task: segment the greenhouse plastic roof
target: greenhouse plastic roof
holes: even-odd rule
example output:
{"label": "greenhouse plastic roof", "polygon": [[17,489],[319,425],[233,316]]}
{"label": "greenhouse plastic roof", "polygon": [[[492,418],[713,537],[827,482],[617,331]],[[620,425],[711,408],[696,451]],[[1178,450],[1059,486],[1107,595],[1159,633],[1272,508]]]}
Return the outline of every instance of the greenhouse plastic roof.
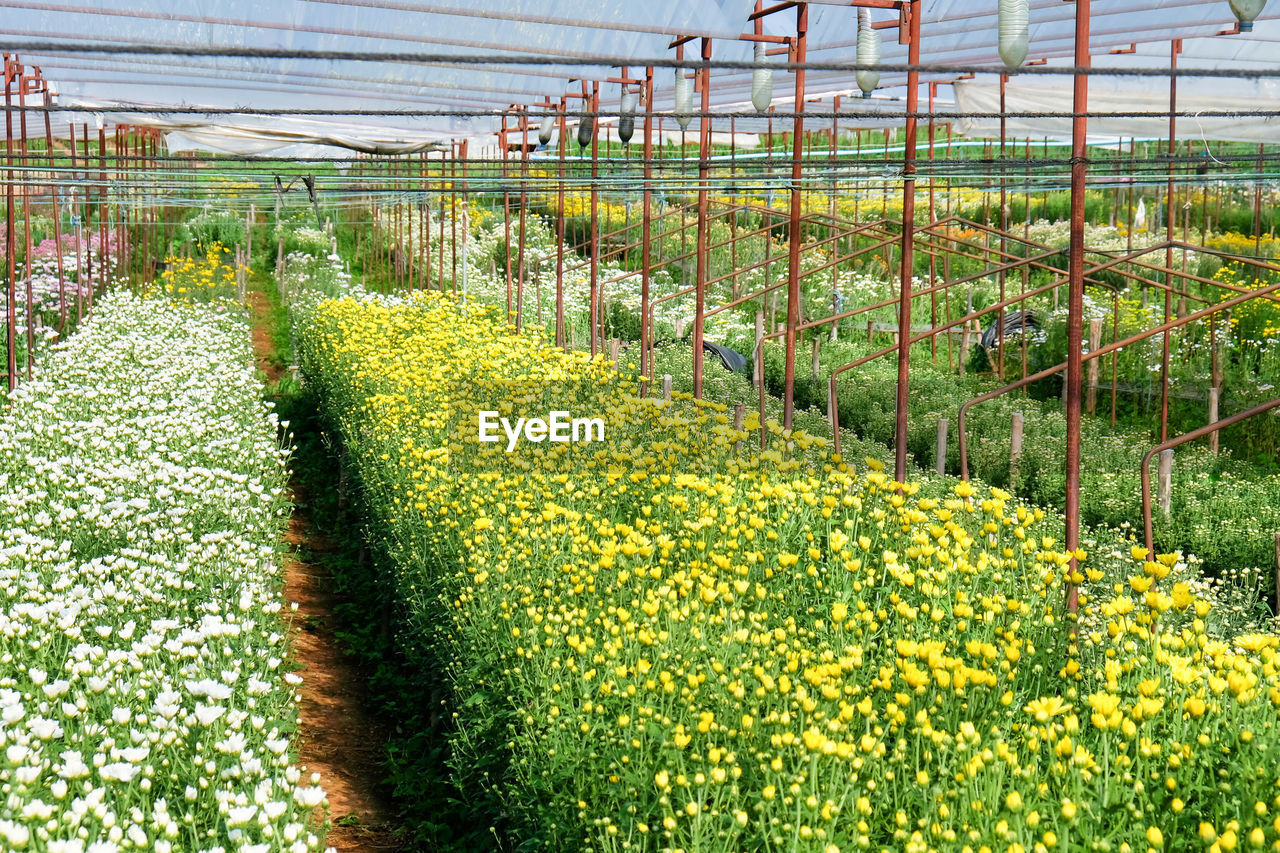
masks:
{"label": "greenhouse plastic roof", "polygon": [[[129,106],[294,111],[382,110],[421,113],[472,112],[530,105],[581,91],[578,80],[617,77],[624,61],[634,78],[647,62],[676,58],[670,42],[680,36],[711,37],[714,60],[749,61],[752,0],[560,0],[432,0],[204,0],[74,0],[70,2],[0,1],[5,20],[4,42],[26,62],[39,65],[64,104],[99,109],[106,121],[155,125],[171,133],[171,145],[246,153],[340,149],[388,153],[425,150],[457,137],[493,143],[498,118],[440,114],[371,116],[304,115],[270,116],[130,113]],[[1225,34],[1236,22],[1225,0],[1093,0],[1090,48],[1097,66],[1145,64],[1167,70],[1170,39],[1184,39],[1181,68],[1272,69],[1280,37],[1280,3],[1272,4],[1251,34]],[[922,0],[920,57],[924,64],[998,66],[995,0]],[[815,62],[853,62],[857,9],[828,0],[809,3],[808,60]],[[1030,60],[1070,58],[1073,50],[1075,4],[1054,0],[1030,0]],[[884,72],[876,99],[850,98],[841,104],[841,127],[893,125],[901,121],[905,72]],[[1010,109],[1069,108],[1070,75],[1012,77]],[[1157,103],[1167,96],[1168,76],[1122,77],[1123,87],[1093,80],[1097,103]],[[750,70],[718,68],[712,70],[711,103],[715,111],[748,110]],[[851,70],[809,70],[806,83],[811,109],[830,110],[830,95],[857,93]],[[883,39],[882,62],[905,63],[907,47],[896,39],[896,10],[872,9]],[[1227,85],[1256,110],[1274,108],[1274,84],[1233,80]],[[961,104],[988,104],[996,75],[982,74],[960,86]],[[763,18],[763,32],[775,36],[794,35],[796,10],[786,9]],[[655,110],[671,111],[674,69],[656,68]],[[792,109],[793,76],[779,68],[774,73],[774,109]],[[1030,119],[1019,135],[1060,135],[1060,119]],[[1101,135],[1145,135],[1149,127],[1115,118]],[[960,74],[943,70],[921,74],[921,108],[927,104],[926,82],[952,83]],[[155,48],[142,54],[84,53],[89,45]],[[618,83],[601,83],[601,110],[617,106]],[[191,48],[256,52],[253,56],[180,55]],[[460,60],[427,64],[388,54],[427,54]],[[738,133],[763,131],[762,119],[735,119]],[[332,58],[279,57],[284,50],[342,54]],[[525,64],[470,61],[489,56],[539,59]],[[94,119],[80,112],[58,115],[56,125]],[[952,109],[952,93],[948,84],[937,109]],[[699,58],[698,42],[685,46],[685,59]],[[990,132],[989,122],[966,125],[971,133]],[[726,133],[728,119],[717,118],[714,129]],[[830,126],[830,119],[815,118],[812,127]]]}

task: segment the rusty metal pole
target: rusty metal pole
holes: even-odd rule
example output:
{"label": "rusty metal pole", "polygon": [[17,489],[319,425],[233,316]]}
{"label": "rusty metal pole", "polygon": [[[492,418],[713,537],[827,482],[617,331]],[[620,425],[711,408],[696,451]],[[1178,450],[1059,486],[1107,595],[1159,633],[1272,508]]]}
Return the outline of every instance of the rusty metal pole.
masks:
{"label": "rusty metal pole", "polygon": [[599,323],[600,307],[599,278],[599,222],[598,117],[599,82],[593,82],[589,94],[587,83],[583,81],[583,94],[588,113],[592,119],[591,147],[590,234],[590,246],[589,282],[590,294],[589,304],[590,314],[589,322],[590,352],[594,357],[603,345],[603,329]]}
{"label": "rusty metal pole", "polygon": [[[837,143],[838,131],[838,118],[841,96],[837,95],[833,97],[832,123],[829,144],[829,167],[831,174],[830,200],[829,204],[831,221],[830,226],[832,237],[837,234],[838,209],[837,205],[838,185],[837,181],[838,147]],[[832,244],[832,269],[832,314],[839,314],[839,262],[840,246],[838,238]],[[830,337],[834,342],[838,337],[839,320],[832,322]]]}
{"label": "rusty metal pole", "polygon": [[[1076,71],[1073,83],[1073,99],[1070,242],[1069,247],[1066,406],[1067,432],[1066,460],[1065,531],[1066,551],[1074,553],[1079,547],[1083,317],[1084,271],[1084,224],[1087,163],[1086,155],[1088,92],[1088,77]],[[1089,67],[1090,0],[1076,0],[1074,53],[1076,69]],[[1078,603],[1078,584],[1073,580],[1077,571],[1077,560],[1072,555],[1066,589],[1066,607],[1074,614]]]}
{"label": "rusty metal pole", "polygon": [[[446,153],[441,149],[441,159],[438,206],[440,214],[438,228],[438,259],[437,263],[439,287],[441,294],[445,292],[444,274],[445,266],[444,246],[445,242],[445,201],[444,184],[446,172]],[[370,239],[370,245],[374,247],[375,241]],[[376,205],[370,209],[376,211]]]}
{"label": "rusty metal pole", "polygon": [[652,331],[649,317],[651,238],[652,163],[653,155],[652,133],[653,111],[653,66],[646,66],[644,87],[643,166],[641,272],[641,376],[652,376],[652,355],[650,351]]}
{"label": "rusty metal pole", "polygon": [[1134,192],[1136,180],[1135,166],[1134,162],[1136,143],[1135,137],[1131,137],[1129,151],[1128,188],[1127,202],[1128,208],[1126,219],[1126,253],[1132,252],[1133,242],[1134,212]]}
{"label": "rusty metal pole", "polygon": [[731,197],[730,202],[735,212],[729,217],[730,241],[730,265],[733,272],[731,283],[731,299],[737,299],[739,292],[737,230],[737,224],[738,212],[741,207],[738,189],[738,173],[736,163],[736,118],[731,115],[730,120],[729,153],[730,159],[729,175]]}
{"label": "rusty metal pole", "polygon": [[4,71],[6,114],[6,238],[5,249],[7,264],[6,306],[7,310],[6,326],[7,384],[10,391],[14,389],[17,377],[16,352],[16,267],[14,249],[16,238],[14,225],[15,215],[13,137],[12,86],[14,73],[18,67],[15,60],[4,54]]}
{"label": "rusty metal pole", "polygon": [[[695,284],[695,313],[692,344],[693,350],[693,396],[701,400],[702,394],[704,361],[703,356],[704,320],[709,261],[707,213],[710,143],[709,87],[710,76],[709,67],[703,67],[696,72],[701,96],[700,100],[699,153],[698,170],[699,176],[697,210]],[[701,59],[708,63],[711,57],[712,43],[710,38],[702,37],[701,42]]]}
{"label": "rusty metal pole", "polygon": [[562,96],[560,100],[558,139],[559,157],[558,180],[557,227],[556,321],[556,347],[567,348],[567,341],[565,325],[563,292],[565,225],[564,213],[565,197],[565,170],[566,98]]}
{"label": "rusty metal pole", "polygon": [[450,167],[450,181],[451,261],[452,292],[455,298],[458,294],[458,205],[457,182],[458,162],[461,152],[456,141],[451,145],[453,145]]}
{"label": "rusty metal pole", "polygon": [[123,189],[128,178],[126,174],[128,167],[125,146],[126,137],[121,125],[117,124],[114,131],[113,140],[114,155],[113,186],[117,188],[117,197],[114,206],[114,224],[116,236],[116,257],[115,270],[118,277],[127,278],[132,266],[132,247],[128,238]]}
{"label": "rusty metal pole", "polygon": [[802,3],[797,6],[796,36],[792,51],[792,60],[799,66],[794,71],[795,87],[790,210],[787,319],[785,341],[784,428],[790,430],[793,422],[796,344],[800,313],[800,262],[802,199],[801,192],[802,170],[802,148],[804,125],[805,71],[802,65],[806,60],[806,50],[808,19],[808,3]]}
{"label": "rusty metal pole", "polygon": [[427,200],[426,189],[428,170],[426,150],[419,153],[417,207],[419,230],[418,263],[419,268],[418,279],[419,290],[430,290],[430,257],[431,259],[429,208]]}
{"label": "rusty metal pole", "polygon": [[[99,253],[99,271],[98,284],[104,288],[108,281],[109,250],[108,229],[106,210],[107,186],[106,167],[106,143],[105,126],[98,127],[98,138],[99,146],[98,150],[99,172],[98,207],[100,240]],[[90,302],[91,310],[93,300],[91,295]],[[119,248],[117,244],[117,266]]]}
{"label": "rusty metal pole", "polygon": [[[999,215],[1000,231],[1000,250],[1002,258],[1007,258],[1007,234],[1009,226],[1007,212],[1007,186],[1005,161],[1006,153],[1006,88],[1008,75],[1002,72],[999,84],[1000,136],[1000,208]],[[1005,313],[1002,307],[997,313],[996,323],[997,331],[997,377],[1003,380],[1005,373]],[[1001,269],[998,275],[999,300],[1003,304],[1006,294],[1006,271]],[[1021,309],[1024,313],[1027,307],[1023,305]]]}
{"label": "rusty metal pole", "polygon": [[518,245],[517,290],[516,297],[516,329],[519,333],[523,327],[523,301],[526,270],[525,254],[526,232],[528,164],[528,139],[529,119],[527,105],[521,116],[521,165],[520,210]]}
{"label": "rusty metal pole", "polygon": [[26,100],[32,78],[28,73],[19,76],[20,130],[20,153],[23,169],[24,264],[26,315],[26,375],[29,380],[32,376],[35,345],[34,332],[36,319],[34,311],[33,274],[30,222],[30,212],[31,176],[26,114]]}
{"label": "rusty metal pole", "polygon": [[81,315],[92,307],[93,279],[94,272],[92,254],[91,208],[89,182],[90,149],[87,123],[82,123],[83,141],[83,162],[86,170],[80,176],[81,181],[85,184],[82,209],[82,225],[77,237],[78,243],[84,242],[84,260],[78,271],[78,302],[87,300],[87,304],[80,307]]}
{"label": "rusty metal pole", "polygon": [[503,178],[504,247],[506,290],[506,316],[508,324],[512,322],[513,310],[512,275],[510,249],[511,236],[509,179],[508,164],[507,114],[505,110],[501,117],[499,135],[501,151]]}
{"label": "rusty metal pole", "polygon": [[[1166,282],[1169,286],[1164,289],[1164,323],[1169,322],[1172,313],[1173,253],[1172,242],[1175,237],[1176,216],[1175,201],[1175,173],[1174,158],[1176,154],[1176,76],[1171,73],[1169,81],[1169,101],[1170,105],[1168,153],[1170,158],[1168,169],[1167,194],[1167,240],[1171,243],[1166,249]],[[1162,336],[1160,432],[1161,442],[1168,438],[1169,380],[1170,368],[1170,332],[1165,332]],[[1182,48],[1181,39],[1171,40],[1170,59],[1171,72],[1177,69],[1177,58]]]}
{"label": "rusty metal pole", "polygon": [[[928,185],[929,201],[928,219],[931,225],[936,222],[935,191],[936,172],[934,168],[935,122],[934,114],[937,83],[930,81],[929,88],[928,152],[928,157],[931,172]],[[929,258],[930,274],[931,326],[937,327],[937,293],[933,289],[936,282],[936,272],[937,252],[931,252]],[[937,365],[937,334],[930,337],[931,356],[933,363]]]}
{"label": "rusty metal pole", "polygon": [[[911,338],[911,312],[914,236],[914,216],[918,94],[919,76],[917,71],[908,71],[904,154],[904,168],[901,265],[898,326],[898,355],[895,439],[895,481],[904,482],[906,477],[907,433],[909,397],[909,362]],[[901,14],[907,17],[908,64],[913,67],[919,64],[920,22],[921,8],[918,0],[901,6]],[[900,39],[903,29],[900,23]]]}

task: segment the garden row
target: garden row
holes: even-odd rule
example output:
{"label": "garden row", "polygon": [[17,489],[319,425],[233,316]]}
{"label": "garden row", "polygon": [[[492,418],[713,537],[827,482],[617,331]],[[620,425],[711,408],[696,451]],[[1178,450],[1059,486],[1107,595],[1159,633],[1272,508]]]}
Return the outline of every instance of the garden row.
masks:
{"label": "garden row", "polygon": [[[1265,474],[1227,453],[1216,457],[1199,444],[1176,451],[1171,512],[1155,519],[1158,546],[1195,555],[1214,574],[1241,572],[1252,575],[1251,586],[1259,587],[1257,575],[1274,564],[1274,533],[1280,529],[1280,478]],[[972,409],[968,419],[970,470],[982,480],[1009,488],[1038,505],[1061,507],[1064,493],[1065,418],[1057,401],[1014,396],[1000,398]],[[1141,525],[1139,460],[1154,441],[1138,424],[1111,430],[1101,420],[1085,419],[1083,517],[1091,525],[1118,527]],[[958,474],[957,410],[961,402],[991,388],[989,377],[959,376],[934,368],[920,345],[913,365],[909,449],[923,466],[933,467],[938,419],[949,419],[947,471]],[[883,445],[893,445],[896,369],[891,359],[880,359],[847,376],[840,386],[841,424],[862,439],[854,456],[881,456]],[[1270,303],[1250,303],[1235,312],[1240,340],[1223,354],[1229,380],[1223,413],[1251,405],[1268,396],[1255,377],[1270,375],[1280,354],[1280,331],[1266,323],[1275,311]],[[543,328],[554,324],[555,239],[540,219],[530,221],[525,246],[526,291],[522,308],[526,324]],[[493,305],[506,305],[505,234],[500,221],[477,226],[467,246],[467,298]],[[638,273],[602,287],[610,336],[638,337]],[[708,337],[748,354],[754,349],[753,304],[740,311],[721,313],[708,324]],[[757,395],[743,378],[723,371],[713,359],[707,359],[704,394],[723,403],[757,407]],[[1174,336],[1174,375],[1186,381],[1209,373],[1208,339],[1202,331]],[[1263,416],[1227,429],[1223,447],[1254,448],[1273,455],[1280,429],[1279,419]],[[576,344],[586,347],[587,269],[580,267],[566,274],[563,291],[570,325],[577,321]],[[838,281],[848,304],[865,304],[889,297],[891,287],[874,276],[843,270]],[[843,342],[821,342],[820,375],[872,351],[845,331]],[[672,373],[677,391],[692,392],[688,348],[673,344],[659,350],[659,374]],[[1029,362],[1033,370],[1050,362],[1064,347],[1058,315],[1046,312],[1047,338],[1030,343]],[[1158,306],[1127,299],[1119,301],[1121,337],[1158,322]],[[1160,361],[1149,345],[1123,349],[1118,369],[1122,379],[1149,382],[1148,360]],[[688,306],[672,300],[657,306],[658,338],[692,326]],[[765,377],[774,398],[782,395],[781,345],[765,347]],[[801,381],[797,387],[799,409],[826,410],[826,385]],[[1014,412],[1024,416],[1024,447],[1016,477],[1011,477],[1010,432]],[[829,297],[830,275],[807,276],[807,303],[816,306]],[[1031,238],[1053,246],[1063,244],[1067,235],[1062,225],[1035,224]],[[1090,245],[1122,251],[1125,242],[1113,229],[1093,228]],[[1200,408],[1190,410],[1175,396],[1176,421],[1198,427],[1206,415]],[[665,269],[654,277],[654,298],[674,291],[676,282]],[[1218,276],[1238,286],[1260,286],[1234,268],[1222,267]],[[764,283],[763,268],[742,273],[740,285],[745,291]],[[805,414],[796,423],[818,434],[828,430],[818,414]],[[977,282],[979,306],[995,296],[993,282]],[[603,282],[628,272],[606,263],[599,274]],[[1106,367],[1098,394],[1100,412],[1108,406]],[[1109,305],[1089,301],[1090,317],[1109,315]],[[767,413],[780,418],[778,399],[768,399]],[[823,259],[819,251],[804,254],[810,267]],[[1010,337],[1007,347],[1016,356],[1022,340]],[[756,246],[742,260],[760,260]],[[721,298],[729,298],[728,282],[720,283]],[[634,346],[623,361],[639,360]],[[318,256],[322,276],[329,265]],[[581,259],[569,252],[567,265]],[[1110,340],[1109,319],[1103,341]]]}
{"label": "garden row", "polygon": [[67,853],[82,851],[309,851],[323,848],[313,813],[325,795],[293,766],[296,676],[288,671],[287,621],[281,613],[278,547],[288,505],[284,492],[287,455],[279,446],[277,419],[260,397],[243,316],[117,292],[98,300],[93,317],[48,355],[33,380],[17,387],[0,417],[0,693],[0,778],[7,798],[0,819],[0,847]]}
{"label": "garden row", "polygon": [[[624,372],[511,332],[499,310],[460,306],[438,295],[376,298],[358,295],[336,299],[303,298],[295,309],[301,361],[364,497],[371,539],[387,550],[368,581],[396,600],[401,648],[448,684],[452,778],[459,806],[477,809],[478,824],[525,850],[803,850],[1008,848],[1191,849],[1280,844],[1277,637],[1249,630],[1249,617],[1172,553],[1155,558],[1119,536],[1091,544],[1080,565],[1082,615],[1074,642],[1062,594],[1071,557],[1054,544],[1061,520],[1019,504],[999,489],[938,481],[896,488],[873,461],[855,468],[829,454],[822,439],[775,430],[769,453],[753,452],[752,417],[737,431],[723,405],[637,399]],[[491,409],[509,418],[550,409],[605,419],[604,444],[478,442],[478,412]],[[440,709],[426,708],[404,730],[430,725]]]}

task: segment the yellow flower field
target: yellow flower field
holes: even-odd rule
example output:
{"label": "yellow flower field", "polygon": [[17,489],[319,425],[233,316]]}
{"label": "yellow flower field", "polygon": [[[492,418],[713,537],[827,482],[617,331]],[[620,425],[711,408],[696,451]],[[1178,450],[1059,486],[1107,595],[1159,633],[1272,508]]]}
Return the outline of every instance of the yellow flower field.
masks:
{"label": "yellow flower field", "polygon": [[[337,299],[300,308],[299,345],[306,373],[343,441],[394,566],[396,592],[406,611],[404,647],[427,650],[450,680],[456,727],[450,746],[460,795],[490,794],[503,810],[502,830],[521,850],[786,851],[1280,850],[1280,639],[1260,630],[1238,633],[1218,590],[1195,576],[1177,554],[1151,555],[1116,534],[1101,535],[1070,578],[1071,558],[1056,541],[1062,522],[980,484],[893,483],[877,463],[840,460],[819,439],[770,427],[770,451],[761,455],[753,418],[739,432],[721,406],[637,399],[630,372],[511,333],[497,313],[418,293],[405,300]],[[551,409],[604,418],[605,442],[489,444],[476,440],[480,410],[511,418]],[[1081,620],[1065,612],[1064,584],[1081,582]]]}

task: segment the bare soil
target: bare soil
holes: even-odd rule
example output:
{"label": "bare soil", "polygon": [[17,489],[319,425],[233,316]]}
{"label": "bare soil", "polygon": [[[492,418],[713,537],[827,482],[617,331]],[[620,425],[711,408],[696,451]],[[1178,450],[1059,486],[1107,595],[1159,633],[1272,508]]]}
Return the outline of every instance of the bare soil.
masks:
{"label": "bare soil", "polygon": [[[336,602],[327,569],[312,557],[335,551],[337,546],[316,529],[308,514],[308,499],[300,483],[293,479],[290,484],[293,507],[285,538],[290,551],[285,561],[284,600],[297,603],[292,641],[293,656],[302,677],[299,725],[299,768],[305,776],[318,771],[329,802],[330,827],[326,843],[338,851],[397,851],[403,848],[394,835],[394,811],[380,788],[382,773],[378,758],[385,739],[381,722],[369,710],[366,673],[342,651],[335,635],[334,606]],[[272,383],[284,372],[271,362],[272,344],[265,321],[269,309],[265,295],[257,291],[248,293],[253,319],[253,341],[259,367]]]}

